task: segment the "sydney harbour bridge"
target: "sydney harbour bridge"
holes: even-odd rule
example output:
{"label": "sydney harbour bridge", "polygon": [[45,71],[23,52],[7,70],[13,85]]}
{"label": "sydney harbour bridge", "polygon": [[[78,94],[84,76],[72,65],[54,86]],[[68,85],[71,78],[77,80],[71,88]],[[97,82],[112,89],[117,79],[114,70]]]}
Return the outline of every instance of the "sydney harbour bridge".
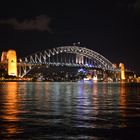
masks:
{"label": "sydney harbour bridge", "polygon": [[[48,65],[56,66],[60,66],[79,67],[84,67],[99,68],[103,70],[116,71],[120,70],[116,68],[110,61],[100,54],[90,49],[84,47],[74,46],[61,46],[63,47],[58,47],[41,51],[35,53],[20,59],[20,64],[21,62],[22,66],[26,66],[22,75],[23,76],[27,74],[31,69],[37,65],[45,65],[50,66]],[[27,71],[27,66],[29,66],[28,69]]]}
{"label": "sydney harbour bridge", "polygon": [[[51,66],[55,66],[78,67],[87,67],[91,68],[96,69],[96,68],[101,69],[105,71],[120,72],[120,68],[117,67],[111,62],[106,58],[100,54],[92,50],[85,47],[75,46],[60,46],[62,47],[58,47],[50,49],[43,50],[27,56],[19,59],[15,60],[11,58],[9,62],[9,66],[11,62],[17,61],[16,67],[18,72],[16,76],[20,77],[24,77],[26,75],[33,69],[37,66],[41,66],[45,65],[47,67]],[[8,57],[5,62],[3,58],[1,59],[1,63],[7,62],[8,64]],[[11,57],[15,57],[17,56],[13,56]],[[14,75],[14,72],[13,73]]]}

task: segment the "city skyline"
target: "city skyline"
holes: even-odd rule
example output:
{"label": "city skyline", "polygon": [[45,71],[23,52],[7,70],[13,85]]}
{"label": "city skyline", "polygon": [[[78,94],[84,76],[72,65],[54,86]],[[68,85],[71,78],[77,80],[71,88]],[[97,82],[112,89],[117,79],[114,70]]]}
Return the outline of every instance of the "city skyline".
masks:
{"label": "city skyline", "polygon": [[60,3],[56,2],[46,2],[32,1],[28,2],[18,2],[14,1],[6,3],[6,1],[1,3],[0,14],[0,39],[1,37],[0,46],[0,51],[11,49],[16,49],[18,57],[22,57],[33,53],[38,51],[55,47],[62,46],[72,45],[76,42],[81,42],[81,46],[89,48],[101,54],[107,58],[113,63],[124,63],[128,69],[134,71],[138,74],[140,74],[140,69],[138,60],[139,56],[139,49],[140,41],[139,39],[140,23],[139,19],[140,15],[140,5],[138,0],[131,2],[121,1],[117,0],[116,2],[107,1],[109,2],[102,1],[86,2],[76,1],[78,2],[69,2],[61,1]]}

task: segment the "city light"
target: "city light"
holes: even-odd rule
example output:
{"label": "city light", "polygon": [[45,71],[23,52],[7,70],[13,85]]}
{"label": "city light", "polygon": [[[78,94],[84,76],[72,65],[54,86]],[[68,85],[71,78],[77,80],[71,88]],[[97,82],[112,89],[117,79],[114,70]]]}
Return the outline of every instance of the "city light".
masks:
{"label": "city light", "polygon": [[[54,81],[59,79],[61,82],[61,80],[66,81],[64,80],[71,81],[72,78],[75,81],[81,80],[88,81],[86,80],[95,81],[116,82],[122,81],[131,82],[140,82],[139,77],[136,77],[136,74],[126,69],[125,68],[123,63],[120,63],[118,67],[117,64],[113,64],[101,55],[97,54],[98,56],[100,55],[100,59],[97,59],[97,56],[93,55],[93,59],[92,57],[91,51],[94,55],[96,52],[90,50],[90,53],[89,53],[89,49],[80,47],[75,47],[72,49],[70,49],[74,46],[70,47],[65,46],[67,47],[62,47],[51,49],[53,50],[45,50],[44,54],[43,51],[39,53],[37,52],[36,54],[26,57],[23,59],[18,59],[19,61],[17,62],[16,50],[10,50],[6,52],[4,51],[1,56],[1,60],[0,64],[5,65],[4,67],[5,71],[8,70],[7,73],[10,76],[14,76],[18,79],[22,78],[26,76],[25,80],[29,81],[33,79],[36,77],[35,79],[47,80]],[[77,67],[77,72],[73,75],[70,71],[68,72],[63,72],[63,76],[58,72],[53,72],[53,70],[57,69],[56,67],[58,67],[62,69],[65,67]],[[42,70],[44,69],[44,65],[46,70],[51,68],[49,67],[54,67],[51,74],[50,72],[50,75],[46,74],[43,74]],[[38,78],[36,71],[37,73],[38,70],[40,74],[41,72],[41,77],[39,76]],[[3,72],[1,75],[1,79],[5,79],[3,75],[5,74]],[[90,54],[90,58],[89,56],[85,56],[85,54]],[[34,69],[32,74],[29,72],[33,70],[31,69]],[[54,78],[52,72],[56,74]],[[30,76],[28,78],[28,72]],[[81,67],[80,70],[78,67]],[[80,52],[81,54],[78,53]]]}

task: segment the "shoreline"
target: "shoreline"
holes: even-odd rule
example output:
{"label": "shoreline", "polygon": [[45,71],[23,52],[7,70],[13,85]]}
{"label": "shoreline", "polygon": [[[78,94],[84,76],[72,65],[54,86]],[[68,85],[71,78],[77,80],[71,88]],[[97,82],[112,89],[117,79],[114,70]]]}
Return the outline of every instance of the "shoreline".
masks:
{"label": "shoreline", "polygon": [[120,81],[114,82],[100,81],[96,81],[98,82],[92,81],[88,81],[80,80],[66,81],[37,81],[33,80],[21,79],[12,79],[14,80],[10,79],[6,79],[4,80],[0,80],[0,82],[81,82],[85,83],[89,82],[94,83],[109,83],[107,84],[116,83],[120,83],[133,84],[140,84],[140,82],[130,82]]}

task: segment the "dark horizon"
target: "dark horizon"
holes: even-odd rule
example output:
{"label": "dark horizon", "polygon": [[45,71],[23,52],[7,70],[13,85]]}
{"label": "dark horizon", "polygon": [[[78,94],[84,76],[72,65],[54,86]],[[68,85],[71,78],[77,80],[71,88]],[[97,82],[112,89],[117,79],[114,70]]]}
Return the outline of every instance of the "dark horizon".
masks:
{"label": "dark horizon", "polygon": [[140,45],[139,35],[140,29],[140,19],[139,21],[140,13],[140,2],[137,0],[127,2],[118,0],[114,2],[110,0],[106,2],[107,1],[93,1],[95,2],[87,1],[86,2],[80,1],[75,2],[69,1],[65,2],[65,1],[58,2],[54,1],[50,2],[39,2],[31,0],[30,2],[21,1],[19,2],[14,1],[10,2],[1,2],[0,11],[0,54],[3,50],[16,49],[18,57],[23,57],[27,55],[31,54],[37,51],[55,47],[62,46],[72,45],[77,42],[81,42],[81,46],[86,47],[95,51],[99,53],[108,59],[113,63],[118,63],[123,62],[127,68],[135,72],[140,75],[139,59]]}

